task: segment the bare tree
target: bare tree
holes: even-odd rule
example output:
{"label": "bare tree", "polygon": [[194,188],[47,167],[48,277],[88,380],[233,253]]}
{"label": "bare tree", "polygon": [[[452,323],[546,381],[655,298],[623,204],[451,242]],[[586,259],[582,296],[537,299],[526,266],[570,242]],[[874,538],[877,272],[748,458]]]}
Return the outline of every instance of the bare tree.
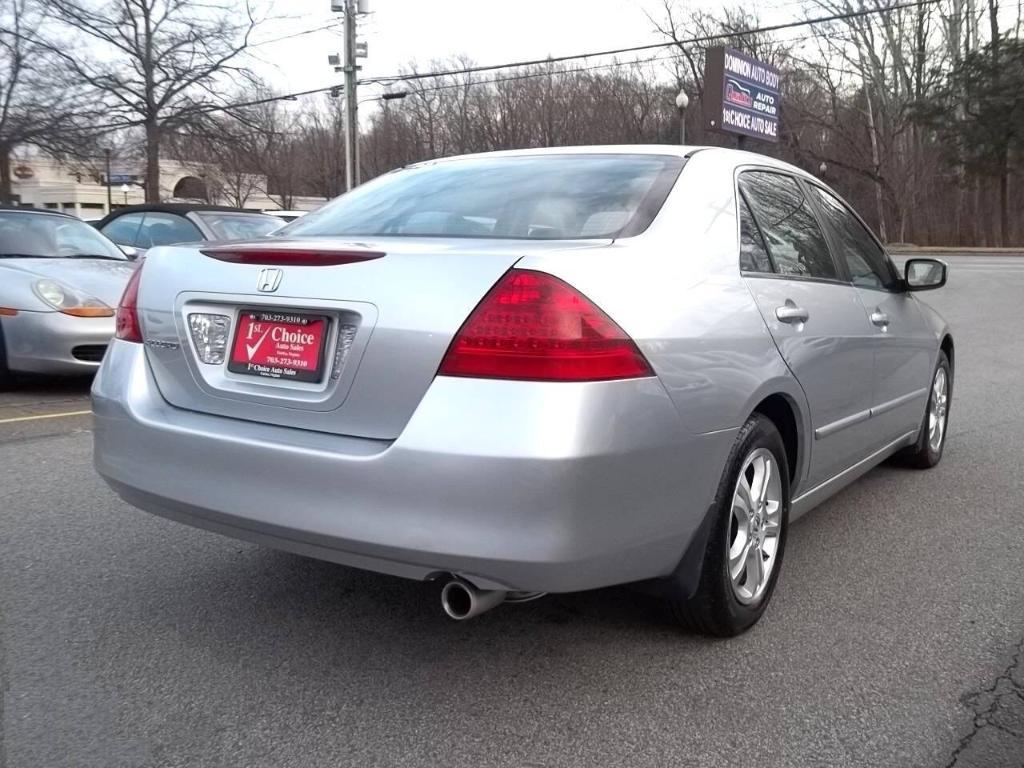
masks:
{"label": "bare tree", "polygon": [[[313,194],[330,198],[342,194],[345,190],[345,168],[343,100],[339,98],[329,98],[307,111],[303,117],[301,127],[302,139],[308,153],[309,181]],[[366,157],[361,164],[366,167]],[[368,172],[367,176],[376,175]]]}
{"label": "bare tree", "polygon": [[257,22],[248,1],[186,0],[49,0],[50,13],[88,43],[93,55],[82,55],[80,48],[52,39],[49,48],[62,58],[75,77],[95,89],[106,106],[112,127],[141,127],[144,133],[146,166],[145,183],[147,201],[159,201],[159,161],[162,142],[166,132],[179,130],[205,115],[224,101],[221,95],[225,78],[249,78],[250,71],[239,64]]}
{"label": "bare tree", "polygon": [[34,146],[55,157],[81,156],[88,153],[89,125],[95,122],[98,111],[81,89],[69,82],[63,60],[33,36],[45,18],[45,5],[38,0],[0,0],[0,203],[12,202],[11,156],[17,146]]}
{"label": "bare tree", "polygon": [[259,155],[265,142],[257,130],[229,115],[224,114],[186,132],[165,136],[165,144],[195,175],[204,180],[206,202],[227,204],[233,207],[243,208],[251,197],[263,188]]}

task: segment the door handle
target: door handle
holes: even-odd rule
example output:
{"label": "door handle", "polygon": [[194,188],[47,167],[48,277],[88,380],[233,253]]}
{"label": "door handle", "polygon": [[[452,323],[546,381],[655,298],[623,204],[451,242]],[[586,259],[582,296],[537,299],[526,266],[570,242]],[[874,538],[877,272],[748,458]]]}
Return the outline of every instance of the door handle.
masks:
{"label": "door handle", "polygon": [[806,322],[809,318],[809,314],[807,310],[794,304],[791,300],[787,300],[786,305],[776,308],[775,315],[780,322],[793,324]]}
{"label": "door handle", "polygon": [[870,320],[874,325],[884,329],[889,325],[889,320],[888,315],[881,311],[876,309],[870,316]]}

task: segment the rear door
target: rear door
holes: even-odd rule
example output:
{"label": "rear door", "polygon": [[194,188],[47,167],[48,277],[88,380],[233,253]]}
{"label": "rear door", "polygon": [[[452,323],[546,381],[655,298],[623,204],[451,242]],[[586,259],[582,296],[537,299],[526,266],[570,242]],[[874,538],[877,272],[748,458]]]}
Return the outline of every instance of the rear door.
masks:
{"label": "rear door", "polygon": [[751,170],[740,173],[741,270],[780,352],[807,395],[814,437],[810,453],[809,488],[830,478],[866,456],[871,442],[869,423],[873,378],[873,339],[875,332],[865,313],[859,297],[833,259],[826,240],[801,185],[790,175],[771,171]]}
{"label": "rear door", "polygon": [[834,252],[843,263],[860,298],[874,330],[874,378],[872,400],[873,430],[879,447],[919,427],[924,413],[936,345],[936,340],[912,295],[904,290],[902,280],[882,247],[855,213],[833,194],[815,185],[808,185],[832,239]]}

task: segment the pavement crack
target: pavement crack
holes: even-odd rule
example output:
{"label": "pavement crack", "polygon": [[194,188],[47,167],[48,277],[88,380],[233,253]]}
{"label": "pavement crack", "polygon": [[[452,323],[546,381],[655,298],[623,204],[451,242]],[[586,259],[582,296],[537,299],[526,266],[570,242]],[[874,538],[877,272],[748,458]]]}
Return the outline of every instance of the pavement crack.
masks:
{"label": "pavement crack", "polygon": [[[1020,711],[1024,698],[1024,637],[1017,644],[1009,663],[990,685],[964,695],[961,699],[962,703],[972,711],[972,727],[959,741],[946,764],[946,768],[955,768],[963,755],[968,752],[980,733],[987,728],[992,728],[1019,742],[1020,749],[1024,749],[1024,733],[1002,722],[1004,715],[1013,720],[1014,714],[1008,712],[1013,708]],[[1022,716],[1019,711],[1015,715],[1018,719]]]}

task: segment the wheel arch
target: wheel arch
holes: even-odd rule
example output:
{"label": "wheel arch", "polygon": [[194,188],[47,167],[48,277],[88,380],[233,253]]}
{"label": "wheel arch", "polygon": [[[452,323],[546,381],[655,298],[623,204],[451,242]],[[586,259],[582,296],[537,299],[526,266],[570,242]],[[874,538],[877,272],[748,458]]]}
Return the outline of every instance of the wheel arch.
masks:
{"label": "wheel arch", "polygon": [[[779,431],[786,451],[790,474],[790,494],[795,497],[800,479],[806,476],[809,460],[807,435],[811,432],[809,418],[798,400],[802,392],[792,379],[779,379],[752,399],[753,407],[748,406],[740,423],[744,423],[755,413],[770,419]],[[638,585],[644,591],[663,597],[667,596],[676,599],[687,599],[693,595],[697,589],[711,527],[715,519],[716,506],[712,504],[704,513],[701,523],[688,545],[679,563],[671,574],[663,578],[649,580]],[[784,391],[794,385],[793,391]]]}
{"label": "wheel arch", "polygon": [[954,342],[951,334],[945,333],[940,344],[940,350],[945,353],[949,362],[951,371],[955,373],[955,365]]}
{"label": "wheel arch", "polygon": [[800,467],[801,453],[800,427],[796,411],[796,406],[789,397],[781,393],[776,393],[765,398],[753,409],[753,413],[758,413],[768,418],[773,423],[780,433],[785,448],[791,483],[795,482]]}

